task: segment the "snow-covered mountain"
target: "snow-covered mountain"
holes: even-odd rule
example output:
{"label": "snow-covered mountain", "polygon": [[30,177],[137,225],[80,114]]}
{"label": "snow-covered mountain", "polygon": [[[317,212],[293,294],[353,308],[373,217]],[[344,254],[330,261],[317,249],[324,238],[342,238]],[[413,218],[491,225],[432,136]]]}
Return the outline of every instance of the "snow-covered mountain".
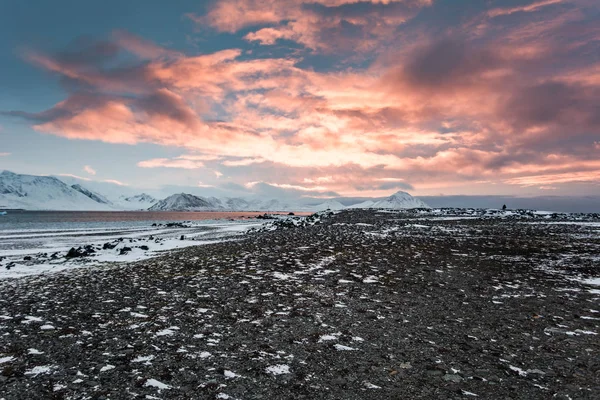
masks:
{"label": "snow-covered mountain", "polygon": [[261,211],[272,212],[341,210],[347,208],[385,208],[394,209],[417,208],[430,208],[427,204],[405,192],[398,192],[388,198],[368,200],[361,203],[346,206],[335,199],[329,199],[319,204],[307,205],[306,199],[299,199],[295,202],[264,198],[256,196],[247,198],[233,197],[220,198],[199,196],[186,193],[173,194],[160,201],[146,193],[136,193],[135,189],[116,183],[91,181],[71,176],[37,176],[16,174],[9,171],[5,171],[0,174],[0,208],[20,208],[30,210],[141,210],[162,211]]}
{"label": "snow-covered mountain", "polygon": [[180,193],[168,197],[158,202],[148,209],[151,211],[270,211],[274,212],[279,211],[297,211],[299,207],[273,199],[258,199],[228,198],[221,199],[214,197],[202,197],[184,193]]}
{"label": "snow-covered mountain", "polygon": [[127,197],[121,196],[118,200],[113,202],[117,206],[123,209],[132,210],[146,210],[156,204],[159,201],[150,195],[145,193],[140,193],[142,194]]}
{"label": "snow-covered mountain", "polygon": [[91,180],[79,177],[68,175],[57,175],[56,178],[70,186],[74,185],[78,185],[94,193],[100,194],[113,203],[118,202],[120,198],[130,197],[138,194],[140,192],[130,187],[113,182]]}
{"label": "snow-covered mountain", "polygon": [[109,205],[94,200],[87,195],[54,177],[44,176],[37,176],[16,174],[9,171],[3,171],[0,175],[0,207],[33,210],[110,210]]}
{"label": "snow-covered mountain", "polygon": [[313,211],[337,210],[341,210],[346,208],[346,206],[345,206],[336,200],[332,199],[331,199],[310,208]]}
{"label": "snow-covered mountain", "polygon": [[79,191],[98,202],[109,205],[112,210],[146,210],[158,201],[155,198],[145,193],[138,194],[134,189],[124,185],[112,182],[98,181],[88,180],[73,176],[56,176],[54,177]]}
{"label": "snow-covered mountain", "polygon": [[98,203],[105,204],[111,204],[111,203],[107,198],[102,195],[98,193],[96,193],[83,187],[79,184],[75,184],[70,187],[81,193],[92,200]]}
{"label": "snow-covered mountain", "polygon": [[145,193],[125,198],[124,200],[127,201],[131,202],[148,203],[154,203],[158,201],[153,197]]}
{"label": "snow-covered mountain", "polygon": [[371,200],[366,200],[366,201],[348,206],[347,208],[354,209],[361,209],[361,208],[365,209],[370,208],[375,204],[375,201]]}
{"label": "snow-covered mountain", "polygon": [[216,204],[209,199],[203,198],[189,194],[180,193],[169,196],[165,199],[159,201],[148,209],[151,211],[211,211],[222,210],[223,208],[220,204]]}
{"label": "snow-covered mountain", "polygon": [[408,192],[399,191],[387,198],[379,201],[374,202],[371,206],[365,208],[395,209],[400,209],[423,208],[430,208],[427,204],[420,200],[410,195]]}

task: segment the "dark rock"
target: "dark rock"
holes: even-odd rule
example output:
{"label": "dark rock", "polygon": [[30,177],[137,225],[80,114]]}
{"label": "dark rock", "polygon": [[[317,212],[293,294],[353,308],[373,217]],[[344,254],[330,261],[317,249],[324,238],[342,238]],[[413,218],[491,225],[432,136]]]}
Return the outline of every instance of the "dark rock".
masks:
{"label": "dark rock", "polygon": [[442,377],[443,380],[456,383],[460,383],[463,379],[460,375],[452,374],[447,374]]}
{"label": "dark rock", "polygon": [[89,256],[95,253],[95,251],[92,246],[88,245],[84,247],[86,248],[78,247],[77,249],[73,248],[71,248],[65,256],[65,258],[69,259],[74,258],[80,258]]}

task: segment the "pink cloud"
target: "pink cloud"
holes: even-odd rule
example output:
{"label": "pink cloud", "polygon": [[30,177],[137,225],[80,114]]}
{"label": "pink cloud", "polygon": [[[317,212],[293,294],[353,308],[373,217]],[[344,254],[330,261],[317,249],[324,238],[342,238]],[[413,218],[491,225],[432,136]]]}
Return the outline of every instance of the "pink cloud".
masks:
{"label": "pink cloud", "polygon": [[[138,163],[143,168],[209,169],[218,175],[246,174],[245,181],[268,182],[276,187],[305,191],[334,191],[345,194],[378,193],[395,188],[432,188],[477,181],[522,186],[544,186],[598,179],[599,166],[589,161],[598,157],[600,83],[598,62],[584,59],[583,50],[590,51],[600,36],[599,30],[580,21],[586,16],[572,8],[557,14],[551,2],[539,2],[502,15],[520,12],[548,13],[543,25],[527,18],[508,26],[484,12],[469,23],[483,26],[475,36],[463,25],[443,34],[424,33],[415,40],[381,55],[366,67],[350,67],[327,71],[305,68],[300,56],[253,58],[239,49],[227,49],[206,54],[190,55],[172,51],[121,31],[115,34],[116,49],[108,45],[88,46],[80,57],[28,52],[29,61],[80,84],[87,90],[76,90],[49,110],[37,114],[13,112],[31,120],[36,130],[69,138],[129,144],[148,143],[179,147],[190,154],[174,158],[156,158]],[[205,17],[192,17],[225,32],[256,26],[245,38],[270,45],[280,38],[295,40],[315,50],[340,43],[334,31],[328,43],[322,36],[342,20],[357,25],[358,38],[368,31],[373,35],[356,49],[356,54],[368,54],[370,45],[378,45],[390,26],[395,29],[432,2],[407,1],[369,2],[367,12],[359,14],[356,1],[283,2],[278,1],[218,1]],[[138,63],[121,64],[111,55],[122,50],[140,58]],[[107,66],[104,54],[113,63]]]}
{"label": "pink cloud", "polygon": [[561,3],[568,1],[569,0],[543,0],[528,4],[528,5],[512,7],[504,8],[495,8],[487,12],[490,17],[494,17],[513,14],[519,12],[533,12],[543,7],[544,7]]}
{"label": "pink cloud", "polygon": [[157,45],[155,43],[148,41],[141,37],[122,30],[118,30],[113,33],[113,37],[115,38],[115,42],[124,49],[142,58],[149,59],[154,59],[162,57],[180,57],[181,53],[176,52]]}
{"label": "pink cloud", "polygon": [[86,164],[83,168],[84,171],[91,175],[96,175],[96,170],[94,170],[91,166],[87,165]]}
{"label": "pink cloud", "polygon": [[[272,45],[279,39],[289,39],[302,44],[310,49],[332,51],[343,49],[350,50],[371,49],[380,41],[393,33],[397,25],[401,24],[412,18],[424,7],[432,6],[433,0],[368,0],[364,1],[348,0],[223,0],[214,3],[207,14],[202,16],[187,14],[191,19],[201,26],[208,25],[220,31],[233,33],[245,28],[263,25],[276,25],[262,28],[247,34],[244,39],[251,41],[257,41],[264,45]],[[344,27],[353,27],[354,33],[352,38],[344,34]]]}
{"label": "pink cloud", "polygon": [[121,186],[130,186],[126,183],[122,182],[118,180],[111,179],[107,179],[102,181],[103,182],[115,184]]}
{"label": "pink cloud", "polygon": [[181,156],[174,159],[161,158],[157,158],[138,162],[137,166],[144,168],[157,168],[161,167],[166,168],[191,169],[197,169],[204,168],[204,162],[194,158],[194,157]]}

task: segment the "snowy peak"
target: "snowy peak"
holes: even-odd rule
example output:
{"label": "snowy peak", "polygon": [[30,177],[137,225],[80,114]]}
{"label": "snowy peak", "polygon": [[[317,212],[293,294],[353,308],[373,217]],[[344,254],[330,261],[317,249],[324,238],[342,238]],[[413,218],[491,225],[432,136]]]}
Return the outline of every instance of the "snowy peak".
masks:
{"label": "snowy peak", "polygon": [[[393,209],[430,208],[427,204],[405,192],[400,191],[385,199],[370,199],[358,204],[345,206],[336,199],[328,199],[317,205],[310,205],[308,199],[291,200],[287,199],[282,200],[266,198],[258,196],[243,198],[238,197],[224,198],[198,196],[186,193],[178,193],[159,201],[147,193],[136,194],[135,189],[101,181],[89,181],[69,176],[37,176],[17,174],[9,171],[2,171],[0,175],[0,207],[5,208],[20,208],[30,210],[79,210],[83,211],[102,210],[141,210],[164,211],[264,211],[271,212],[340,210],[350,208],[384,208]],[[313,204],[318,200],[313,200]]]}
{"label": "snowy peak", "polygon": [[332,199],[325,201],[325,202],[311,208],[315,211],[336,210],[341,210],[346,208],[344,205],[337,201],[333,199]]}
{"label": "snowy peak", "polygon": [[181,193],[169,196],[165,199],[159,201],[148,209],[152,211],[211,211],[221,209],[223,207],[219,204],[215,204],[208,199],[203,198],[189,194]]}
{"label": "snowy peak", "polygon": [[7,171],[3,171],[0,175],[0,204],[7,208],[21,208],[31,210],[104,210],[110,208],[105,204],[99,203],[80,191],[73,188],[55,177],[45,176],[37,176],[17,174]]}
{"label": "snowy peak", "polygon": [[370,208],[400,209],[425,208],[430,208],[427,204],[420,200],[410,195],[408,192],[398,191],[391,196],[385,199],[376,202],[369,207]]}

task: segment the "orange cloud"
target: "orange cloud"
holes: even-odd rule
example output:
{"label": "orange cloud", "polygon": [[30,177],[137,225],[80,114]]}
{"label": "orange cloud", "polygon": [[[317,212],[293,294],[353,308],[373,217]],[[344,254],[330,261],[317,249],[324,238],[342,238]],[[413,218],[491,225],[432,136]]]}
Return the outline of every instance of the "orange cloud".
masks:
{"label": "orange cloud", "polygon": [[204,168],[205,164],[201,161],[193,157],[189,157],[184,155],[174,159],[161,158],[157,158],[138,162],[137,166],[144,168],[157,168],[161,167],[166,168],[194,169]]}
{"label": "orange cloud", "polygon": [[[51,55],[31,50],[26,56],[30,61],[69,80],[74,88],[67,99],[40,113],[10,112],[31,120],[36,130],[69,138],[129,144],[145,142],[181,148],[189,154],[174,158],[157,158],[137,163],[142,168],[207,168],[219,176],[245,176],[244,181],[268,182],[275,187],[306,191],[335,191],[340,193],[381,192],[395,188],[429,188],[450,186],[455,183],[484,181],[512,185],[545,186],[587,180],[598,181],[597,168],[590,160],[598,157],[600,85],[598,61],[585,58],[600,37],[599,28],[585,24],[585,14],[571,8],[557,15],[551,2],[538,2],[514,11],[485,11],[470,23],[483,26],[475,35],[463,25],[438,34],[425,33],[394,48],[384,46],[375,61],[354,64],[346,59],[333,69],[310,69],[300,54],[259,56],[237,49],[225,49],[205,54],[185,54],[162,47],[124,32],[115,32],[112,44],[89,44],[77,53]],[[245,38],[270,45],[283,38],[294,40],[314,50],[360,41],[353,52],[366,57],[371,46],[379,46],[392,28],[394,32],[424,7],[433,6],[431,1],[379,1],[363,2],[338,0],[302,2],[264,0],[216,2],[207,15],[190,17],[226,32],[253,27]],[[519,11],[549,14],[543,26],[526,18],[509,26],[490,16],[508,15]],[[124,63],[115,55],[126,51],[139,60]],[[336,37],[341,22],[355,33]],[[332,29],[330,42],[323,38]]]}
{"label": "orange cloud", "polygon": [[[202,16],[188,13],[188,17],[200,25],[208,25],[220,31],[233,33],[245,28],[263,25],[276,25],[262,28],[247,34],[244,38],[249,41],[257,41],[264,45],[271,45],[280,39],[294,40],[310,49],[332,51],[343,49],[372,49],[379,41],[392,34],[397,26],[412,18],[424,7],[432,6],[433,0],[260,0],[223,0],[214,3],[207,14]],[[352,27],[353,33],[352,37],[344,34],[344,26]]]}
{"label": "orange cloud", "polygon": [[514,7],[504,8],[496,8],[488,11],[488,15],[493,18],[494,17],[513,14],[519,12],[533,12],[543,7],[544,7],[561,3],[568,1],[569,0],[542,0],[527,5]]}

